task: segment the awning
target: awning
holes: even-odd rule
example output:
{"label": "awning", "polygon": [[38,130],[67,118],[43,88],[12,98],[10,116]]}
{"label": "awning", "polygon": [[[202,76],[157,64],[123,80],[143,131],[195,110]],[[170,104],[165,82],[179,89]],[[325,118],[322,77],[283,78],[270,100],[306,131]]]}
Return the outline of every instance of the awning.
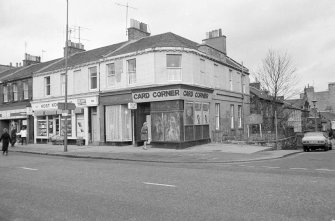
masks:
{"label": "awning", "polygon": [[45,111],[41,110],[35,110],[34,113],[35,116],[44,116],[45,115]]}
{"label": "awning", "polygon": [[84,109],[82,108],[77,107],[74,111],[75,114],[83,114],[84,113]]}
{"label": "awning", "polygon": [[45,113],[45,115],[56,115],[57,114],[57,110],[46,110]]}

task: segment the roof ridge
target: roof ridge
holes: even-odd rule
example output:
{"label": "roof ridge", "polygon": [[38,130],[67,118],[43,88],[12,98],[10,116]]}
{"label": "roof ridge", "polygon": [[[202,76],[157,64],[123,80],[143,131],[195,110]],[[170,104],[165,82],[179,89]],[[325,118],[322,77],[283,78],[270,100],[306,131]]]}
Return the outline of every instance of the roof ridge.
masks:
{"label": "roof ridge", "polygon": [[132,40],[128,41],[123,44],[122,43],[124,42],[116,43],[118,44],[122,44],[122,45],[113,51],[112,51],[105,55],[103,55],[103,57],[107,57],[114,53],[115,52],[116,52],[127,46],[140,40],[141,39],[136,39],[138,40]]}
{"label": "roof ridge", "polygon": [[4,79],[13,75],[20,71],[28,68],[30,66],[26,66],[24,67],[20,68],[22,69],[17,69],[17,70],[7,75],[0,77],[0,80]]}

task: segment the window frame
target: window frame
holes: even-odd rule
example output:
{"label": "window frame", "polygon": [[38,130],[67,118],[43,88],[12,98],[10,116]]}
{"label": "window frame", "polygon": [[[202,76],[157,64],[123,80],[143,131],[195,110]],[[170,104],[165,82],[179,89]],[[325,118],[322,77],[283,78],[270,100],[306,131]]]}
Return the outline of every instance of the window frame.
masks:
{"label": "window frame", "polygon": [[25,100],[29,99],[29,85],[28,81],[23,81],[23,99]]}
{"label": "window frame", "polygon": [[230,86],[229,84],[230,90],[231,91],[233,91],[233,70],[231,69],[229,69],[229,82]]}
{"label": "window frame", "polygon": [[215,128],[216,130],[220,130],[220,103],[215,103]]}
{"label": "window frame", "polygon": [[[136,58],[132,58],[127,60],[127,71],[128,81],[128,85],[132,85],[137,83],[136,74]],[[131,64],[130,66],[130,62],[131,62],[134,61],[133,70],[130,70]]]}
{"label": "window frame", "polygon": [[[166,54],[166,62],[167,78],[168,81],[181,81],[182,79],[182,54]],[[173,56],[180,58],[178,60],[179,66],[170,66],[171,62],[169,62],[169,58],[171,58]]]}
{"label": "window frame", "polygon": [[5,103],[9,102],[8,89],[8,85],[4,85],[3,88],[3,99],[4,103]]}
{"label": "window frame", "polygon": [[[107,75],[106,73],[107,79],[107,85],[108,87],[112,87],[116,85],[116,72],[115,63],[114,62],[106,64],[106,69]],[[109,71],[112,69],[109,67],[113,67],[112,71]]]}
{"label": "window frame", "polygon": [[65,81],[66,81],[65,77],[66,79],[65,73],[62,73],[60,76],[60,83],[61,91],[61,95],[65,95],[65,91],[66,83]]}
{"label": "window frame", "polygon": [[231,104],[230,107],[230,119],[231,117],[230,123],[231,129],[235,129],[234,114],[235,110],[233,109],[235,109],[233,104]]}
{"label": "window frame", "polygon": [[[97,66],[93,66],[88,68],[89,76],[89,88],[90,90],[94,90],[98,89],[98,70]],[[95,88],[92,88],[93,84],[94,86],[93,82],[93,79],[95,79]],[[92,72],[92,70],[95,70],[95,72]],[[95,74],[95,76],[92,75]]]}
{"label": "window frame", "polygon": [[238,105],[238,128],[242,128],[242,106],[240,105]]}
{"label": "window frame", "polygon": [[[51,78],[50,76],[46,76],[45,78],[44,76],[44,92],[45,96],[50,96],[51,94]],[[49,80],[49,84],[48,82]]]}
{"label": "window frame", "polygon": [[18,101],[18,88],[17,83],[13,83],[12,86],[13,101]]}

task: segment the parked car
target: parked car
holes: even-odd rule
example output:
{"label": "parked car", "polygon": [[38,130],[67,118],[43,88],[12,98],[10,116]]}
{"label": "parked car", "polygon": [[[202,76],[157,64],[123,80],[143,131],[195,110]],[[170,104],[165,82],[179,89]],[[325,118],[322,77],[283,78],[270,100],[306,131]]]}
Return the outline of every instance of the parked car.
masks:
{"label": "parked car", "polygon": [[304,152],[318,149],[322,149],[325,151],[332,150],[332,143],[328,135],[322,132],[309,132],[305,133],[303,139],[302,137],[303,150],[306,151]]}

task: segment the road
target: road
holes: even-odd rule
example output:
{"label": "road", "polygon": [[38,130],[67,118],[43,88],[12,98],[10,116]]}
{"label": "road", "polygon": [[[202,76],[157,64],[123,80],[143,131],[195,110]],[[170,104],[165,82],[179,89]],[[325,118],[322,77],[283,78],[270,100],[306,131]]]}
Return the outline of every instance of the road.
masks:
{"label": "road", "polygon": [[335,150],[326,152],[308,152],[281,159],[245,163],[225,164],[178,164],[123,162],[108,160],[96,160],[55,157],[17,153],[12,153],[8,156],[0,156],[0,221],[7,221],[87,220],[129,220],[133,221],[144,220],[230,220],[322,220],[331,221],[335,220]]}

